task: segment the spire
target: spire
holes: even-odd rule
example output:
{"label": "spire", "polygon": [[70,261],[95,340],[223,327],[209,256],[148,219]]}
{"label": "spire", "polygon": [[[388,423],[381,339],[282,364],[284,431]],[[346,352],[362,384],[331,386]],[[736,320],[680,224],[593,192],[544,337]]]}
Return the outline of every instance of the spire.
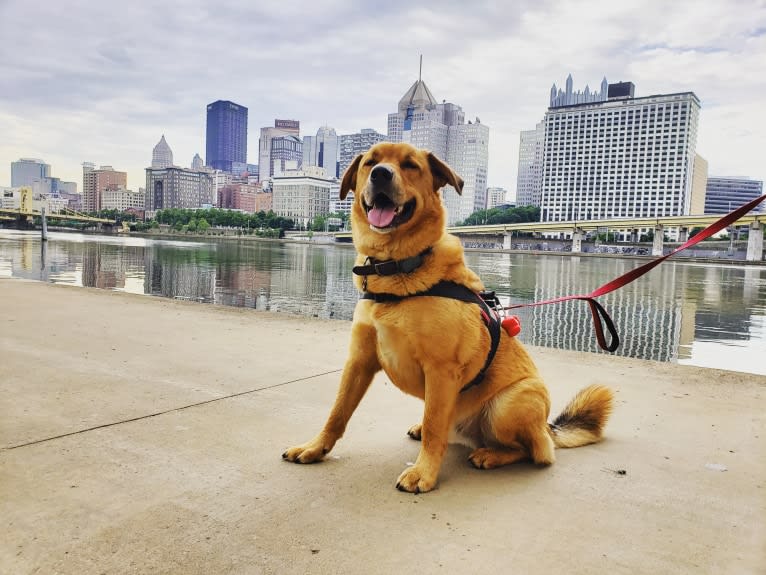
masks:
{"label": "spire", "polygon": [[423,109],[432,110],[438,103],[422,79],[422,55],[420,55],[419,74],[418,80],[413,84],[399,101],[398,110],[400,114],[405,115],[409,109],[413,110],[418,109]]}

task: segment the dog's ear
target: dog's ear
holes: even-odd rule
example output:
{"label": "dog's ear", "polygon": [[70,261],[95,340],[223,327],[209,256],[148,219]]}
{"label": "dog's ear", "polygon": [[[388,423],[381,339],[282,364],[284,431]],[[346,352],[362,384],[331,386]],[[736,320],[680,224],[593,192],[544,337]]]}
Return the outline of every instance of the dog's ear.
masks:
{"label": "dog's ear", "polygon": [[363,155],[359,154],[348,167],[344,173],[341,184],[340,191],[340,199],[344,200],[350,190],[355,190],[357,182],[357,173],[358,167]]}
{"label": "dog's ear", "polygon": [[430,151],[428,154],[428,161],[432,173],[434,184],[434,191],[437,191],[447,184],[451,185],[457,192],[458,194],[462,194],[464,182],[448,165],[434,155]]}

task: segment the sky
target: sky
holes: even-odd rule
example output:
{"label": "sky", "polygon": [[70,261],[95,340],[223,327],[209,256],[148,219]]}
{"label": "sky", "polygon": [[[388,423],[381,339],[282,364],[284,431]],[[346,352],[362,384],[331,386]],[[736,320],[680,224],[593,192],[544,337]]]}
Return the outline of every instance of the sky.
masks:
{"label": "sky", "polygon": [[696,151],[709,162],[709,175],[766,178],[766,1],[678,1],[606,2],[599,0],[557,1],[432,1],[342,2],[334,0],[229,1],[72,0],[40,3],[23,0],[0,0],[0,186],[10,185],[10,163],[22,157],[40,158],[51,165],[52,176],[82,184],[82,161],[126,171],[130,190],[143,187],[153,148],[164,133],[177,165],[189,166],[195,153],[205,156],[206,104],[228,99],[249,108],[248,161],[257,164],[259,128],[273,125],[274,118],[300,120],[301,136],[314,135],[320,126],[329,125],[340,135],[370,127],[386,134],[388,114],[396,111],[398,101],[418,77],[419,55],[423,55],[422,77],[436,99],[461,105],[467,120],[477,117],[490,128],[488,184],[515,191],[520,131],[532,129],[545,115],[552,83],[562,87],[571,72],[575,90],[598,89],[604,76],[610,82],[633,81],[637,96],[693,91],[702,103]]}

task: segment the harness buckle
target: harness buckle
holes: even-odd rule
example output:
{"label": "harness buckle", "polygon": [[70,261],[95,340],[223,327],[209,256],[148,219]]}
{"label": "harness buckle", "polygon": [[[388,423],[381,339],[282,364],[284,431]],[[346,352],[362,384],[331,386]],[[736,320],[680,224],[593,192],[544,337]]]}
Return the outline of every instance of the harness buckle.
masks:
{"label": "harness buckle", "polygon": [[505,317],[505,310],[500,301],[494,290],[486,290],[484,291],[480,291],[479,295],[484,302],[500,317]]}

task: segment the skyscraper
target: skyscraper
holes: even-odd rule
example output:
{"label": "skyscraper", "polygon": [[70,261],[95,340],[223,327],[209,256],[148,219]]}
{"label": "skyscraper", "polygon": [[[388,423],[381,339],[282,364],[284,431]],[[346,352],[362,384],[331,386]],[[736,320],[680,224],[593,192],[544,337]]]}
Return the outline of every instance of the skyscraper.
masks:
{"label": "skyscraper", "polygon": [[338,165],[339,139],[334,129],[328,126],[322,126],[317,132],[316,136],[305,136],[303,140],[303,153],[302,158],[304,166],[317,166],[324,169],[329,178],[338,177]]}
{"label": "skyscraper", "polygon": [[495,208],[495,207],[508,204],[509,200],[507,196],[507,189],[500,187],[488,187],[487,190],[488,199],[487,202],[487,209]]}
{"label": "skyscraper", "polygon": [[248,109],[233,102],[220,100],[207,105],[206,158],[207,166],[230,173],[232,169],[232,162],[246,163],[247,151]]}
{"label": "skyscraper", "polygon": [[302,165],[302,152],[303,144],[298,136],[289,135],[275,137],[271,139],[269,163],[267,167],[271,176],[282,175],[288,170],[296,170]]}
{"label": "skyscraper", "polygon": [[386,140],[386,136],[373,129],[363,128],[360,132],[346,135],[341,135],[339,139],[340,154],[339,155],[339,168],[338,173],[339,177],[343,175],[348,167],[357,155],[364,153],[375,144]]}
{"label": "skyscraper", "polygon": [[478,117],[472,122],[449,125],[447,144],[447,162],[456,173],[461,176],[464,182],[462,194],[458,194],[448,188],[443,195],[444,201],[448,216],[448,225],[464,220],[476,211],[487,209],[488,157],[489,128],[480,122]]}
{"label": "skyscraper", "polygon": [[199,170],[203,168],[204,167],[204,163],[202,159],[197,152],[195,155],[193,159],[191,164],[191,168],[195,170]]}
{"label": "skyscraper", "polygon": [[445,101],[438,103],[420,76],[399,101],[397,112],[388,115],[388,140],[394,142],[408,142],[417,147],[429,150],[441,159],[447,162],[464,181],[463,195],[458,195],[451,186],[445,186],[443,193],[443,198],[447,213],[447,224],[451,225],[468,217],[475,211],[486,208],[489,128],[477,118],[472,122],[465,123],[465,114],[460,106]]}
{"label": "skyscraper", "polygon": [[537,125],[535,130],[520,131],[520,142],[517,181],[517,206],[540,206],[541,198],[543,155],[545,136],[545,123],[541,121]]}
{"label": "skyscraper", "polygon": [[591,92],[587,84],[583,91],[573,91],[573,79],[570,73],[566,81],[566,90],[557,89],[555,82],[552,86],[550,97],[550,107],[555,107],[566,106],[585,103],[602,102],[608,100],[608,83],[605,76],[601,83],[599,92]]}
{"label": "skyscraper", "polygon": [[50,166],[39,159],[26,158],[22,158],[15,162],[11,162],[11,187],[31,186],[35,181],[39,181],[50,177],[51,170]]}
{"label": "skyscraper", "polygon": [[145,207],[148,212],[154,212],[160,209],[176,208],[183,209],[192,209],[215,205],[213,177],[213,173],[209,170],[194,170],[174,166],[160,169],[146,168],[146,186]]}
{"label": "skyscraper", "polygon": [[[259,147],[259,181],[267,180],[274,175],[272,156],[272,139],[281,137],[292,136],[299,139],[300,126],[300,122],[295,120],[285,120],[275,119],[274,127],[263,127],[260,132]],[[286,144],[284,142],[280,144],[281,148],[285,145],[289,147],[293,144]]]}
{"label": "skyscraper", "polygon": [[161,139],[153,149],[152,160],[151,167],[159,169],[169,167],[173,165],[173,153],[166,141],[163,133]]}
{"label": "skyscraper", "polygon": [[116,190],[119,188],[125,189],[127,186],[127,173],[115,171],[112,166],[102,166],[96,170],[94,163],[86,162],[83,165],[83,210],[86,212],[94,212],[102,210],[102,193],[107,190]]}
{"label": "skyscraper", "polygon": [[[542,163],[540,167],[540,204],[542,221],[570,221],[592,219],[667,216],[690,214],[696,182],[703,182],[704,178],[694,178],[696,140],[700,101],[693,92],[634,97],[635,86],[630,81],[608,85],[606,101],[591,100],[570,104],[571,99],[551,98],[551,105],[545,115]],[[568,77],[566,94],[572,94],[571,83]],[[520,178],[524,167],[520,156]]]}

